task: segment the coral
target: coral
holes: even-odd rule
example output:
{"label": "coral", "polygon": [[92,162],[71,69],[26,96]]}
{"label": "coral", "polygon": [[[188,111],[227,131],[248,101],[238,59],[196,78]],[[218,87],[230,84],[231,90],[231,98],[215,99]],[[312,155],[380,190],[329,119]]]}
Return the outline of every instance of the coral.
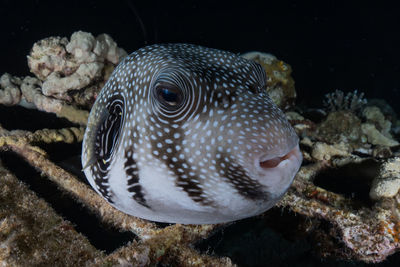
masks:
{"label": "coral", "polygon": [[388,102],[383,99],[377,99],[371,98],[373,99],[368,99],[367,107],[372,106],[379,108],[380,112],[384,115],[385,119],[391,121],[392,123],[396,121],[397,117],[397,115],[393,108],[388,104]]}
{"label": "coral", "polygon": [[361,135],[361,120],[353,113],[347,110],[340,110],[329,113],[326,119],[317,126],[316,137],[317,138],[323,141],[331,143],[337,142],[341,142],[358,143],[360,139]]}
{"label": "coral", "polygon": [[392,137],[390,133],[392,123],[388,120],[385,119],[385,117],[379,108],[375,106],[369,106],[365,108],[364,108],[362,112],[363,117],[365,117],[367,121],[367,122],[375,124],[377,129],[381,132],[380,133],[389,138],[393,138]]}
{"label": "coral", "polygon": [[[363,108],[365,101],[362,94],[353,93],[346,96],[338,91],[328,96],[327,105],[330,110],[322,122],[315,122],[304,113],[288,112],[287,116],[298,133],[305,164],[301,168],[288,192],[277,205],[306,218],[304,221],[313,222],[311,226],[298,227],[318,237],[314,247],[318,247],[321,255],[360,260],[371,263],[380,262],[400,249],[400,153],[395,136],[399,123],[382,114],[382,108],[369,107]],[[138,238],[108,254],[102,252],[92,246],[86,238],[75,230],[75,226],[66,221],[54,212],[45,201],[40,199],[0,163],[0,259],[4,265],[19,266],[41,265],[98,266],[153,266],[157,265],[192,266],[235,266],[231,259],[201,254],[192,247],[197,241],[206,238],[227,225],[170,225],[162,227],[151,222],[127,215],[115,209],[75,176],[51,161],[45,144],[60,142],[72,145],[82,141],[84,127],[68,127],[60,129],[40,129],[35,131],[7,130],[0,126],[0,152],[10,151],[18,155],[40,172],[42,178],[50,180],[97,216],[103,222],[121,231],[132,231]],[[78,32],[69,41],[65,38],[51,37],[36,43],[29,58],[29,65],[37,78],[30,77],[20,78],[5,74],[0,79],[0,103],[7,106],[20,105],[53,113],[85,126],[89,108],[98,91],[116,64],[124,54],[108,36],[102,35],[96,38],[89,34]],[[371,199],[361,201],[349,194],[336,191],[319,183],[325,173],[335,173],[330,182],[336,185],[345,174],[339,171],[347,167],[353,172],[368,173],[369,177],[361,175],[355,186]],[[282,70],[271,79],[278,79],[274,89],[284,85],[293,88],[291,98],[295,96],[293,84],[285,74],[291,73],[282,63],[269,55],[262,59],[272,66],[270,72]],[[87,72],[92,63],[102,69],[98,72],[95,68]],[[290,97],[279,100],[288,104]],[[46,82],[48,86],[44,93],[43,87]],[[392,120],[394,128],[386,122]],[[376,172],[372,170],[374,165],[378,166]],[[362,120],[357,114],[363,114]],[[279,223],[280,218],[273,218]]]}
{"label": "coral", "polygon": [[10,106],[19,104],[20,105],[29,108],[35,108],[42,111],[54,113],[59,117],[66,118],[71,121],[82,125],[86,124],[89,113],[88,111],[80,109],[68,104],[63,100],[43,95],[41,87],[41,81],[33,77],[26,77],[22,79],[17,77],[13,77],[8,74],[3,74],[0,78],[6,85],[5,93],[3,95],[0,90],[0,103]]}
{"label": "coral", "polygon": [[30,108],[36,108],[43,111],[54,113],[58,116],[66,118],[71,121],[83,125],[87,124],[88,110],[94,102],[97,95],[114,68],[127,54],[123,49],[119,48],[109,35],[103,34],[96,37],[89,33],[80,31],[72,34],[69,42],[67,38],[55,37],[50,37],[35,43],[28,58],[28,63],[30,70],[37,78],[32,77],[18,78],[6,73],[0,77],[0,103],[9,106],[18,104]]}
{"label": "coral", "polygon": [[21,82],[19,78],[13,77],[10,74],[6,73],[0,77],[0,104],[10,106],[18,104],[21,100],[21,92],[19,88],[19,86]]}
{"label": "coral", "polygon": [[290,111],[291,112],[286,112],[285,114],[288,120],[295,120],[299,121],[304,120],[304,117],[300,115],[300,114],[296,112]]}
{"label": "coral", "polygon": [[363,134],[367,135],[368,141],[368,142],[374,145],[379,145],[386,146],[390,147],[399,145],[399,142],[388,137],[384,135],[376,129],[375,125],[373,124],[367,123],[363,123],[361,127]]}
{"label": "coral", "polygon": [[69,76],[76,72],[79,67],[88,63],[100,63],[97,69],[101,69],[103,64],[110,64],[117,65],[127,54],[122,48],[118,48],[116,44],[109,35],[102,34],[95,38],[92,34],[80,31],[72,34],[69,42],[67,38],[55,37],[49,37],[35,43],[28,58],[28,64],[32,73],[34,73],[40,80],[45,81],[53,72],[65,77]]}
{"label": "coral", "polygon": [[101,71],[104,66],[102,63],[96,63],[87,63],[80,65],[74,73],[67,77],[63,77],[58,73],[54,72],[48,76],[46,80],[43,84],[42,89],[43,94],[49,96],[59,94],[65,94],[67,91],[75,89],[80,89],[89,85],[92,80],[100,77]]}
{"label": "coral", "polygon": [[99,61],[108,61],[114,64],[118,64],[127,54],[122,48],[118,48],[117,44],[114,41],[109,35],[105,34],[101,34],[95,38],[91,34],[86,32],[79,31],[72,34],[70,42],[66,46],[66,50],[70,53],[76,58],[78,63],[85,63]]}
{"label": "coral", "polygon": [[347,157],[351,155],[350,152],[351,150],[348,144],[343,142],[341,143],[336,143],[333,145],[329,145],[325,143],[320,142],[316,142],[313,146],[312,148],[312,152],[311,154],[314,159],[319,160],[331,160],[332,157]]}
{"label": "coral", "polygon": [[278,59],[274,56],[270,54],[261,52],[249,52],[241,55],[248,59],[253,60],[261,65],[265,69],[267,76],[267,90],[268,94],[275,103],[281,108],[285,110],[293,106],[296,96],[296,92],[293,79],[291,75],[292,70],[290,65]]}
{"label": "coral", "polygon": [[[49,40],[44,40],[35,45],[30,56],[28,56],[28,63],[33,73],[39,78],[44,81],[42,89],[44,95],[50,96],[64,94],[68,91],[81,89],[88,86],[97,79],[103,78],[102,72],[106,65],[116,65],[127,55],[125,51],[117,46],[117,45],[108,34],[102,34],[95,38],[92,34],[80,31],[71,34],[70,43],[66,43],[64,39],[59,39],[49,38]],[[48,54],[42,58],[43,51],[54,51],[58,54],[51,54],[51,60],[47,60]],[[44,70],[43,65],[47,67]],[[105,80],[109,77],[105,76]],[[51,63],[56,62],[56,64]]]}
{"label": "coral", "polygon": [[[390,132],[392,123],[387,120],[379,108],[375,106],[371,106],[363,107],[368,102],[363,97],[363,92],[359,96],[356,91],[348,93],[345,97],[343,91],[335,90],[337,92],[325,95],[327,99],[324,103],[331,111],[325,120],[317,126],[317,130],[315,138],[327,142],[346,142],[351,143],[354,148],[364,147],[366,143],[379,146],[392,147],[400,144],[393,138]],[[361,116],[366,122],[361,123]],[[360,117],[356,115],[359,113]]]}
{"label": "coral", "polygon": [[[28,58],[28,64],[32,73],[33,73],[43,82],[42,93],[47,96],[51,96],[71,102],[74,100],[81,106],[88,107],[93,103],[95,98],[114,67],[127,55],[123,49],[119,48],[109,35],[103,34],[96,37],[89,33],[79,31],[72,34],[69,43],[66,38],[54,37],[47,38],[35,43]],[[75,96],[80,96],[85,95],[84,99]]]}
{"label": "coral", "polygon": [[324,106],[330,111],[348,110],[353,111],[353,112],[358,111],[366,104],[367,104],[367,100],[362,97],[364,97],[364,93],[360,93],[359,96],[357,90],[350,92],[345,95],[343,91],[337,90],[335,92],[328,94],[325,95]]}

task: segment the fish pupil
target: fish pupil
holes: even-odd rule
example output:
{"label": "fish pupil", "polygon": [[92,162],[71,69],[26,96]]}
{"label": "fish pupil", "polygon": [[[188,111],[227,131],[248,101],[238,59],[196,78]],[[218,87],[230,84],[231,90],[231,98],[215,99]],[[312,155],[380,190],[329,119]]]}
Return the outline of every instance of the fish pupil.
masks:
{"label": "fish pupil", "polygon": [[181,99],[181,97],[178,91],[179,90],[168,88],[163,88],[159,89],[159,95],[162,101],[171,106],[175,106],[178,105]]}

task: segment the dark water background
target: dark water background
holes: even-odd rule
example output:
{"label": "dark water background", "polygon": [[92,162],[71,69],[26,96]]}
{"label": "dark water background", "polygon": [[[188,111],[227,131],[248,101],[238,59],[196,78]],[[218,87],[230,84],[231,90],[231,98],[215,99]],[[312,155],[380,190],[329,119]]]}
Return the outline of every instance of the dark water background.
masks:
{"label": "dark water background", "polygon": [[56,35],[69,37],[76,30],[88,31],[94,34],[108,33],[129,53],[147,44],[169,42],[186,42],[238,52],[243,52],[255,50],[270,52],[291,65],[300,102],[310,105],[320,106],[322,95],[335,89],[364,91],[367,98],[384,98],[400,112],[400,105],[396,102],[400,97],[400,38],[399,29],[400,23],[399,8],[376,1],[365,1],[361,4],[355,1],[274,1],[132,1],[124,0],[102,1],[24,1],[0,0],[0,11],[1,39],[0,60],[0,73],[8,72],[17,75],[29,75],[25,57],[36,40]]}
{"label": "dark water background", "polygon": [[[34,42],[49,36],[70,36],[74,31],[83,30],[94,34],[107,33],[123,48],[129,53],[147,44],[171,42],[188,42],[239,53],[256,50],[272,53],[292,66],[298,97],[298,103],[321,108],[323,95],[336,89],[351,91],[355,89],[364,92],[367,98],[384,98],[399,114],[400,84],[400,16],[398,7],[381,4],[355,3],[348,1],[322,1],[306,4],[301,1],[244,1],[240,3],[231,1],[130,1],[126,0],[102,1],[22,1],[0,0],[0,75],[5,72],[19,76],[30,75],[25,58]],[[294,238],[272,224],[265,225],[263,220],[248,219],[231,226],[210,239],[209,243],[199,244],[199,249],[220,255],[227,255],[242,266],[365,266],[363,263],[321,259],[315,254],[307,236]],[[1,159],[42,197],[49,201],[60,214],[77,225],[77,229],[86,235],[96,247],[109,252],[131,239],[131,235],[122,235],[105,226],[93,227],[96,219],[50,184],[43,186],[43,178],[30,179],[37,174],[26,165],[23,169],[19,160],[9,154],[1,154]],[[65,124],[51,115],[42,120],[44,115],[19,108],[11,109],[0,106],[0,123],[7,128],[39,129],[43,127],[54,128]],[[79,173],[79,143],[75,148],[53,147],[55,158],[59,150],[65,151],[64,157],[53,159]],[[400,266],[400,255],[395,255],[379,266]],[[285,214],[292,221],[286,223],[291,228],[297,217]],[[280,210],[271,213],[280,217]]]}

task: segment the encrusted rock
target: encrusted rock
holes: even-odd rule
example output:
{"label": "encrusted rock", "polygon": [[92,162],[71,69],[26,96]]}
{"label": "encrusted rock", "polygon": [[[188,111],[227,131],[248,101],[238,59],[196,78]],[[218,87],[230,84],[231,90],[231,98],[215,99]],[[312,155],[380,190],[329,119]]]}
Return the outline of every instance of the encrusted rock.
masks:
{"label": "encrusted rock", "polygon": [[9,106],[15,105],[19,103],[21,99],[21,92],[19,88],[20,83],[21,85],[21,80],[16,77],[12,77],[10,74],[6,73],[0,77],[0,104],[6,105]]}
{"label": "encrusted rock", "polygon": [[343,110],[348,110],[354,113],[355,113],[362,109],[362,108],[367,102],[367,101],[364,97],[364,93],[362,93],[358,94],[357,90],[350,92],[345,95],[343,91],[339,90],[335,90],[335,92],[331,93],[325,95],[325,99],[323,102],[324,106],[331,112]]}
{"label": "encrusted rock", "polygon": [[362,132],[367,136],[368,142],[374,145],[390,146],[388,147],[390,147],[399,145],[399,141],[398,143],[397,141],[387,137],[377,130],[374,124],[368,123],[363,123],[361,126]]}
{"label": "encrusted rock", "polygon": [[293,78],[291,76],[292,69],[290,65],[278,59],[274,56],[267,53],[259,52],[253,51],[255,52],[249,52],[242,55],[245,58],[256,61],[258,63],[262,65],[265,70],[268,78],[267,83],[267,91],[272,100],[282,109],[287,109],[293,106],[295,99],[297,95],[296,92]]}
{"label": "encrusted rock", "polygon": [[344,110],[329,113],[328,117],[324,121],[318,125],[317,132],[316,131],[317,137],[324,141],[331,143],[342,142],[358,143],[360,141],[361,133],[361,121],[354,113]]}
{"label": "encrusted rock", "polygon": [[370,191],[370,197],[377,200],[377,199],[394,197],[399,191],[400,187],[400,156],[390,160],[383,164],[381,168],[379,176],[373,181],[372,187]]}
{"label": "encrusted rock", "polygon": [[288,120],[293,120],[300,121],[304,120],[304,117],[298,113],[297,112],[289,111],[291,112],[286,112],[285,114]]}
{"label": "encrusted rock", "polygon": [[386,120],[384,115],[378,107],[374,106],[368,106],[362,112],[364,117],[366,118],[367,122],[375,124],[376,128],[385,136],[389,138],[393,138],[392,137],[390,133],[392,123],[388,120]]}
{"label": "encrusted rock", "polygon": [[317,142],[313,145],[312,150],[312,157],[317,160],[329,160],[333,157],[343,157],[350,156],[350,152],[351,150],[348,144],[343,142],[341,143],[337,143],[333,145],[329,145],[325,143],[319,142]]}

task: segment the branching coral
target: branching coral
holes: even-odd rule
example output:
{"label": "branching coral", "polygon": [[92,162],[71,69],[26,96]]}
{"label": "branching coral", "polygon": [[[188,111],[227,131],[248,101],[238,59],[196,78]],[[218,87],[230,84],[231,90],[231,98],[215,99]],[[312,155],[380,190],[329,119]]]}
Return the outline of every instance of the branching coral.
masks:
{"label": "branching coral", "polygon": [[325,95],[324,106],[330,111],[346,110],[350,110],[355,112],[360,110],[367,102],[367,101],[364,97],[364,93],[362,93],[358,94],[357,90],[350,92],[345,95],[343,91],[339,90],[336,90],[335,92],[328,94]]}

